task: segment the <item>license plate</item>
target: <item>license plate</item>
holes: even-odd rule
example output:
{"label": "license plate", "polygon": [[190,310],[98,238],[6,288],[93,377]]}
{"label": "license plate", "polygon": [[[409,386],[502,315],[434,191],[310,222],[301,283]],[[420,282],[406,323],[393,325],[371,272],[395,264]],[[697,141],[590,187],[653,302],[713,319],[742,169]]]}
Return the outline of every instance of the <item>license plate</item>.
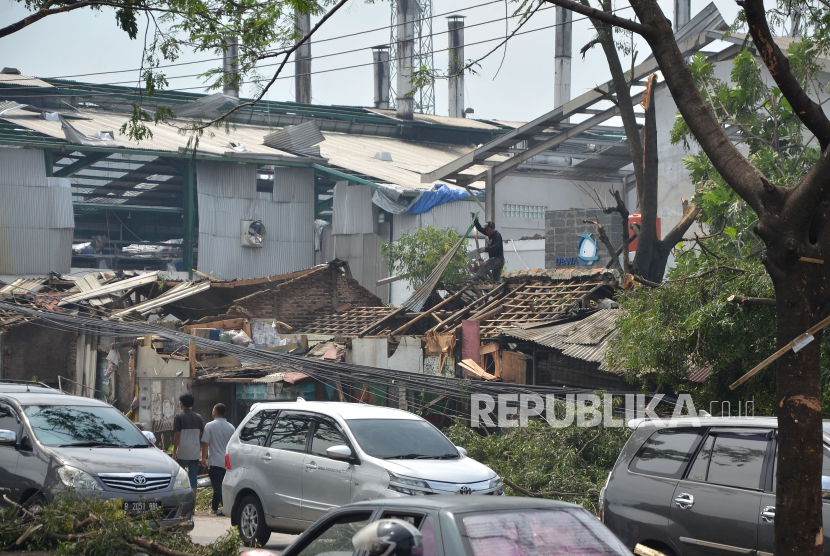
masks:
{"label": "license plate", "polygon": [[158,501],[151,502],[124,502],[124,510],[127,515],[140,515],[157,510],[161,506]]}

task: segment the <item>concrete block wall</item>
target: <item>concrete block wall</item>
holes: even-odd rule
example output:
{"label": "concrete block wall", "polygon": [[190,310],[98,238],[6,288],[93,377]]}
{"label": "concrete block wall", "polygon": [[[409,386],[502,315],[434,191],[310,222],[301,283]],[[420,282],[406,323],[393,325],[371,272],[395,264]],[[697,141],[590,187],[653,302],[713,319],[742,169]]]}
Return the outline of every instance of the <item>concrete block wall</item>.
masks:
{"label": "concrete block wall", "polygon": [[[582,220],[596,221],[602,225],[615,248],[622,243],[622,219],[618,213],[606,214],[600,209],[570,209],[566,210],[547,211],[545,215],[545,269],[570,268],[594,268],[604,266],[609,257],[607,249],[598,239],[596,225]],[[599,259],[590,266],[586,266],[574,260],[578,254],[579,234],[592,234],[597,241]],[[561,259],[570,259],[567,263]]]}

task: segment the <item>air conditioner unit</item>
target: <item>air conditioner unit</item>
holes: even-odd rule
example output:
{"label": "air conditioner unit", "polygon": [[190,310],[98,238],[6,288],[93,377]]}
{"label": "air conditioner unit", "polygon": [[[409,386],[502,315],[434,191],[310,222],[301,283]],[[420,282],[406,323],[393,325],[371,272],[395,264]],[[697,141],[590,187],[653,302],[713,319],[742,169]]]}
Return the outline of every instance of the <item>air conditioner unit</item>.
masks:
{"label": "air conditioner unit", "polygon": [[267,235],[267,231],[262,221],[258,220],[241,220],[241,246],[253,248],[263,248]]}

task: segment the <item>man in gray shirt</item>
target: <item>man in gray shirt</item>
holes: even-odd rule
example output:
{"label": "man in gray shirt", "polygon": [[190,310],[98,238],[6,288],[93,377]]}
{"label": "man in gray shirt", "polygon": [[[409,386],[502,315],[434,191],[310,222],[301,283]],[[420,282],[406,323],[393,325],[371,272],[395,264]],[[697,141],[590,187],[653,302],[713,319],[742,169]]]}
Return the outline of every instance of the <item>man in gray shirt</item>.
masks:
{"label": "man in gray shirt", "polygon": [[191,393],[186,392],[179,397],[181,411],[175,415],[173,427],[174,435],[174,450],[173,457],[181,467],[187,470],[191,486],[195,496],[196,492],[200,453],[200,441],[204,427],[204,422],[201,416],[192,410],[195,399]]}
{"label": "man in gray shirt", "polygon": [[225,420],[226,408],[224,404],[219,403],[214,406],[212,413],[214,420],[206,425],[201,439],[202,459],[202,465],[209,467],[209,476],[213,490],[212,505],[212,514],[217,515],[223,515],[219,508],[222,503],[222,484],[226,471],[225,457],[227,445],[235,430],[234,426]]}

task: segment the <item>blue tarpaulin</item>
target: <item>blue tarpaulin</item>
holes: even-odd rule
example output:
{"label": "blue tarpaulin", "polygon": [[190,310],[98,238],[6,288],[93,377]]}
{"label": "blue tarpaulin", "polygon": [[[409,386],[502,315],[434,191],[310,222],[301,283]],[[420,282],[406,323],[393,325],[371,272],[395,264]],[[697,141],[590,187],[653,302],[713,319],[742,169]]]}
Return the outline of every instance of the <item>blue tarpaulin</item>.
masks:
{"label": "blue tarpaulin", "polygon": [[469,195],[466,190],[452,188],[445,184],[441,184],[438,188],[423,192],[419,197],[409,208],[406,212],[412,214],[422,214],[427,212],[434,207],[449,202],[453,202],[465,198]]}

